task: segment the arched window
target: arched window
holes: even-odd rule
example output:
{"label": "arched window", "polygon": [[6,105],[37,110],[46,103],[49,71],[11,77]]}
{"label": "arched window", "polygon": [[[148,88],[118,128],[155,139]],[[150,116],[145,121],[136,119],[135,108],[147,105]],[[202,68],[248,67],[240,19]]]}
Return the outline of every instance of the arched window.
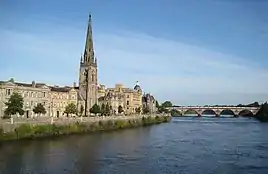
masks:
{"label": "arched window", "polygon": [[93,83],[94,81],[94,74],[92,74],[92,79],[91,79]]}

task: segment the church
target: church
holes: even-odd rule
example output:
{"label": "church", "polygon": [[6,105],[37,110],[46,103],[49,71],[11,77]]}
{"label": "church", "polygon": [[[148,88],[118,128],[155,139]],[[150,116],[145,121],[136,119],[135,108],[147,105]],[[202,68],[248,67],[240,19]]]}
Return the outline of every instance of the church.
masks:
{"label": "church", "polygon": [[[23,109],[25,112],[23,116],[28,117],[33,117],[38,116],[33,112],[33,108],[40,102],[46,110],[46,116],[59,117],[65,116],[65,109],[70,103],[74,103],[77,107],[78,115],[84,115],[88,116],[90,114],[90,110],[94,104],[100,105],[109,105],[111,115],[120,113],[127,114],[141,113],[144,105],[143,100],[142,88],[137,81],[133,88],[128,88],[121,84],[117,84],[112,88],[106,88],[105,85],[99,84],[98,79],[98,68],[97,59],[95,56],[92,35],[92,20],[91,15],[89,15],[86,38],[85,48],[80,60],[79,81],[78,85],[75,83],[71,86],[58,87],[57,85],[51,86],[33,81],[30,83],[17,82],[12,78],[6,81],[0,81],[0,117],[4,115],[4,111],[6,108],[5,104],[11,96],[13,92],[17,92],[23,97],[24,103]],[[119,107],[122,111],[118,111]]]}

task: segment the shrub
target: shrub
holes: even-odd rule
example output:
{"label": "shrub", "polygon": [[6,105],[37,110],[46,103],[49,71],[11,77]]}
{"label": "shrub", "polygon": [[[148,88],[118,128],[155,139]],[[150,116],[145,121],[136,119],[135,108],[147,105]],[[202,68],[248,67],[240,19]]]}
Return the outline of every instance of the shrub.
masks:
{"label": "shrub", "polygon": [[32,126],[28,124],[24,124],[20,126],[16,128],[15,127],[16,136],[17,134],[17,139],[26,138],[26,137],[29,138],[27,137],[31,138],[34,134],[34,131],[33,126]]}

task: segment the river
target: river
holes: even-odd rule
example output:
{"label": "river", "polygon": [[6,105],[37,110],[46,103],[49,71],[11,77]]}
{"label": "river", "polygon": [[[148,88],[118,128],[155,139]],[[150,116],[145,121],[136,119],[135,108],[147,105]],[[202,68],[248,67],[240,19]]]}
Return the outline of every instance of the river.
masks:
{"label": "river", "polygon": [[93,174],[106,173],[110,174],[114,173],[139,174],[147,173],[152,174],[172,173],[189,174],[244,174],[248,173],[253,174],[268,174],[268,124],[260,123],[254,119],[242,118],[196,118],[182,117],[180,118],[173,118],[171,122],[147,127],[99,133],[87,135],[76,135],[64,137],[29,141],[30,140],[2,144],[0,147],[0,174],[7,174],[45,173],[52,174]]}

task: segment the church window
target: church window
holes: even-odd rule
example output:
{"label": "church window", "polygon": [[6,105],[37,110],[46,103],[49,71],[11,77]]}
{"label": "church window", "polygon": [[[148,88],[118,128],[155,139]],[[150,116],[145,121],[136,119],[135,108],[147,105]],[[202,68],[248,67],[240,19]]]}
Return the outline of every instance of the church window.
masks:
{"label": "church window", "polygon": [[94,75],[93,73],[91,78],[93,79],[91,79],[93,83],[94,81]]}

